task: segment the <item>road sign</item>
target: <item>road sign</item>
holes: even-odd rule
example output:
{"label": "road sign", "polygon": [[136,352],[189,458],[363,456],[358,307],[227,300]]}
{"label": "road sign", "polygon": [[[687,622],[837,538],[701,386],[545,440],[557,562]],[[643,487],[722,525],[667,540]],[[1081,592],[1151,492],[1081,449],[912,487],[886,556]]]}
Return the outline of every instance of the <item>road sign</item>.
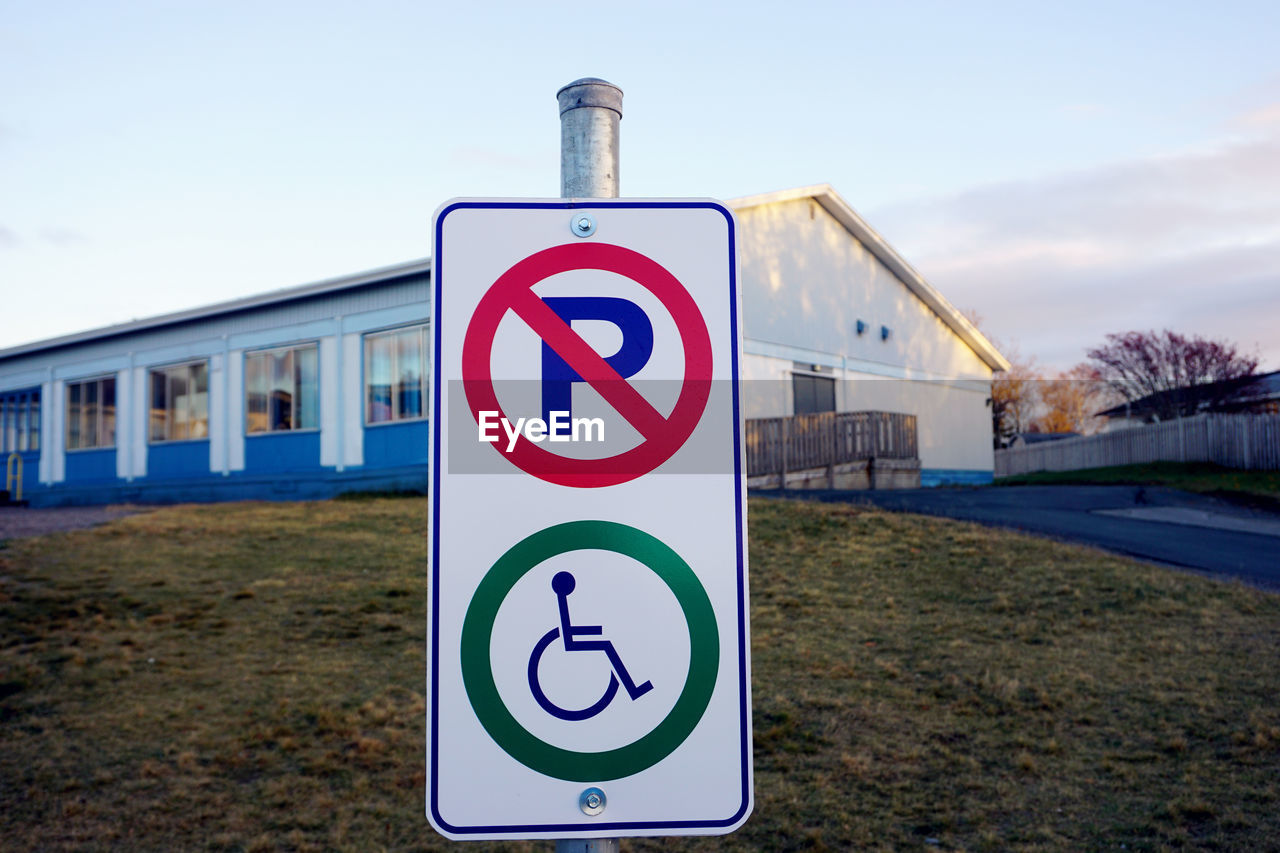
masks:
{"label": "road sign", "polygon": [[454,200],[438,210],[434,225],[431,554],[427,695],[427,814],[436,830],[455,839],[602,837],[725,833],[745,822],[752,799],[745,517],[738,387],[739,327],[733,218],[723,206],[710,200]]}

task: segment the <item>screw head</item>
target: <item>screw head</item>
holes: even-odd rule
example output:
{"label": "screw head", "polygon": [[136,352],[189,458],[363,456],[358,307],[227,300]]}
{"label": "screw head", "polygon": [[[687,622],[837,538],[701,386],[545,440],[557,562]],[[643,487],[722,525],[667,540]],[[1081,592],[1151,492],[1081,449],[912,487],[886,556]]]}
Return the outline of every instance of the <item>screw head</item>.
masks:
{"label": "screw head", "polygon": [[596,223],[594,219],[591,215],[584,213],[577,213],[570,218],[570,229],[576,236],[583,237],[589,236],[595,232],[596,228]]}
{"label": "screw head", "polygon": [[589,816],[596,816],[602,813],[605,809],[607,802],[605,794],[600,788],[596,787],[585,789],[581,794],[579,800],[579,806],[582,812]]}

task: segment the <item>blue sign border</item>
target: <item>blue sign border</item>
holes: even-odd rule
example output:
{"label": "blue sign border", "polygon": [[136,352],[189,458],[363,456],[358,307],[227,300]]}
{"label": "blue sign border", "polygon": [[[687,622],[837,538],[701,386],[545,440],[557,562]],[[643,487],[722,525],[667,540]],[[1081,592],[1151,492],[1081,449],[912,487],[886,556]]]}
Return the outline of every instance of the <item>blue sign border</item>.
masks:
{"label": "blue sign border", "polygon": [[[430,680],[428,778],[429,799],[427,805],[433,824],[454,834],[479,836],[565,833],[572,838],[638,830],[655,835],[654,830],[727,829],[742,820],[751,806],[751,755],[750,684],[746,674],[747,648],[746,625],[747,619],[743,487],[739,381],[738,300],[735,221],[726,206],[714,201],[650,201],[593,199],[572,201],[458,201],[444,206],[436,216],[433,238],[432,280],[433,292],[433,406],[430,426],[431,456],[431,506],[433,538],[431,556],[431,623],[429,675]],[[726,819],[706,820],[608,822],[585,824],[538,824],[455,826],[441,816],[438,802],[439,780],[439,613],[440,592],[439,547],[441,535],[439,511],[442,443],[437,421],[442,402],[441,352],[438,326],[445,283],[445,260],[442,239],[443,224],[450,213],[462,209],[590,210],[597,209],[706,209],[720,212],[727,224],[731,353],[736,536],[737,627],[740,733],[740,803],[736,812]]]}

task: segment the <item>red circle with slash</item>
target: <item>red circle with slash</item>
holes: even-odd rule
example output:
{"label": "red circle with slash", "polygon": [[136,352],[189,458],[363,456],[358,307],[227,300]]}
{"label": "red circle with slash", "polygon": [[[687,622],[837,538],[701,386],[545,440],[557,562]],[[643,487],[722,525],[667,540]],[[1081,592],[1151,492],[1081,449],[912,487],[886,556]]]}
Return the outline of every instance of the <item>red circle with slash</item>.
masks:
{"label": "red circle with slash", "polygon": [[[640,444],[622,453],[597,459],[563,457],[525,440],[503,455],[527,473],[551,483],[582,488],[611,486],[633,480],[658,468],[680,448],[697,427],[709,397],[712,374],[712,349],[707,327],[696,302],[679,280],[659,263],[638,252],[612,244],[591,242],[558,245],[538,252],[518,262],[500,276],[479,301],[466,331],[462,355],[462,375],[467,402],[478,424],[481,411],[503,413],[494,388],[491,366],[492,349],[499,324],[509,310],[517,315],[645,438]],[[670,415],[664,417],[627,380],[623,378],[531,289],[553,275],[581,269],[601,270],[621,275],[644,287],[660,300],[675,322],[684,351],[685,367],[680,393]]]}

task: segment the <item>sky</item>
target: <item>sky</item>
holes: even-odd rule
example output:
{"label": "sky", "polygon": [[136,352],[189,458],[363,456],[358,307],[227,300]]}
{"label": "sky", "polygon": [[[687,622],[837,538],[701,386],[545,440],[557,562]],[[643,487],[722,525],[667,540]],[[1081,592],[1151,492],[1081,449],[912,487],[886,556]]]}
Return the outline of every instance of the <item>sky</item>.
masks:
{"label": "sky", "polygon": [[429,256],[431,216],[440,203],[458,196],[553,197],[559,195],[559,122],[554,93],[578,77],[601,76],[624,89],[620,179],[624,197],[733,197],[828,182],[956,307],[972,315],[1003,350],[1054,371],[1075,365],[1109,333],[1162,328],[1234,342],[1272,371],[1280,368],[1280,8],[1275,2],[880,3],[498,2],[89,2],[0,0],[0,348]]}

